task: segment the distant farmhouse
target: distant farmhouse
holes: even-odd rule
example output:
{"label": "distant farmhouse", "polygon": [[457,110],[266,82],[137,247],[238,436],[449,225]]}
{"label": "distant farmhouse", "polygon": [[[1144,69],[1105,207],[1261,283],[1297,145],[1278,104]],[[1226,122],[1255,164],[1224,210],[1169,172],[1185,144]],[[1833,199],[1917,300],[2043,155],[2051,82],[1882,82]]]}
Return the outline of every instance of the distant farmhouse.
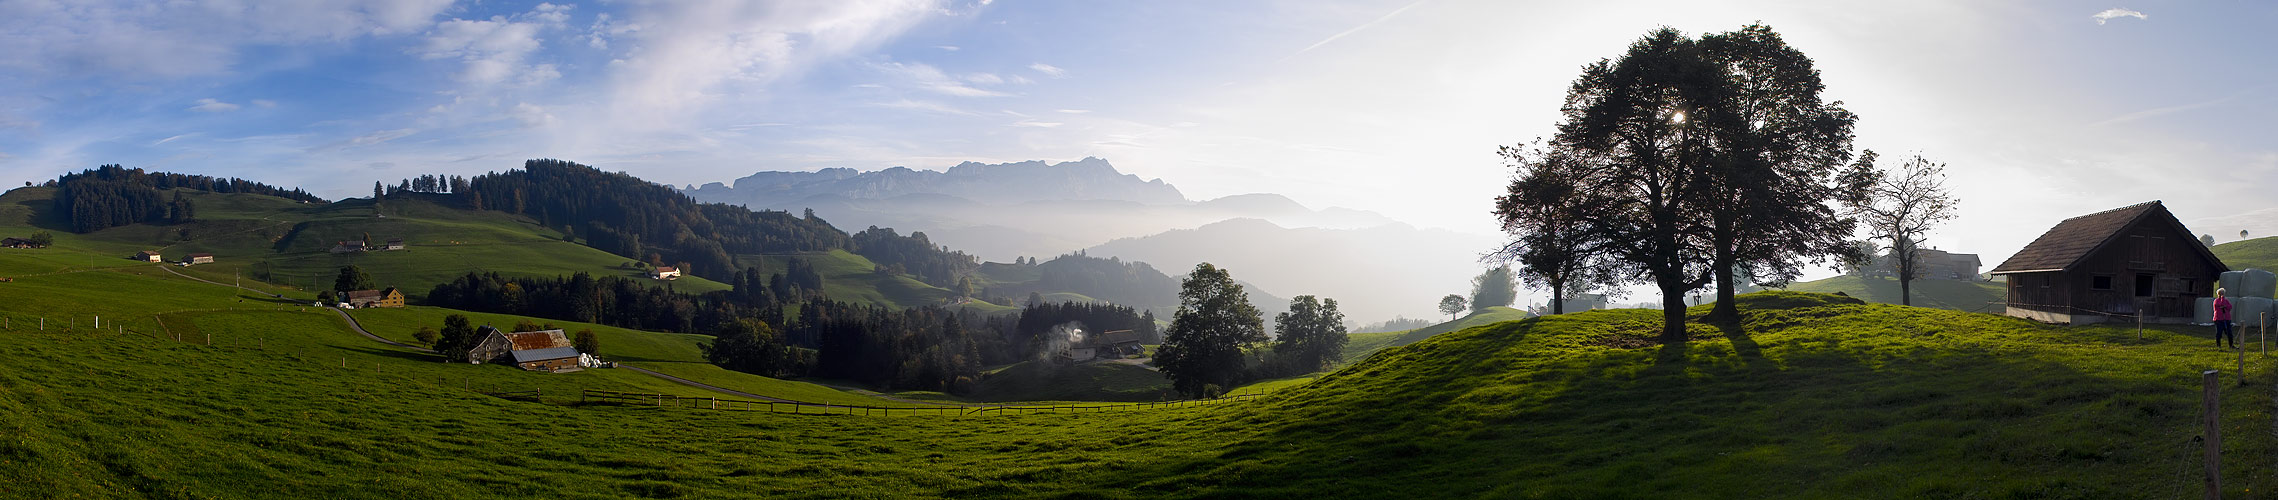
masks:
{"label": "distant farmhouse", "polygon": [[397,288],[390,287],[383,290],[357,290],[348,292],[345,302],[354,308],[381,307],[389,307],[396,308],[405,307],[405,297]]}
{"label": "distant farmhouse", "polygon": [[561,329],[530,332],[507,333],[485,325],[478,332],[483,338],[467,354],[472,363],[496,362],[507,362],[526,370],[557,372],[571,371],[595,365],[593,358],[577,351]]}
{"label": "distant farmhouse", "polygon": [[162,254],[158,251],[151,250],[140,252],[130,259],[147,262],[163,262]]}
{"label": "distant farmhouse", "polygon": [[404,240],[400,238],[388,240],[382,248],[382,250],[388,251],[403,250],[405,247]]}
{"label": "distant farmhouse", "polygon": [[367,251],[365,242],[360,240],[348,240],[339,242],[329,251],[334,254],[361,252]]}
{"label": "distant farmhouse", "polygon": [[42,247],[29,239],[10,237],[5,238],[0,238],[0,248],[29,249]]}
{"label": "distant farmhouse", "polygon": [[1142,344],[1145,340],[1142,335],[1132,330],[1118,330],[1092,334],[1060,354],[1062,362],[1081,362],[1099,359],[1119,359],[1133,355],[1137,355],[1143,352]]}
{"label": "distant farmhouse", "polygon": [[[1969,281],[1978,281],[1982,262],[1977,254],[1952,253],[1932,248],[1917,249],[1917,261],[1916,278]],[[1897,272],[1896,259],[1889,253],[1876,258],[1874,265],[1867,272],[1869,276],[1888,277],[1895,277]]]}
{"label": "distant farmhouse", "polygon": [[671,266],[659,266],[652,271],[650,278],[658,280],[677,280],[681,275],[681,271],[675,267]]}
{"label": "distant farmhouse", "polygon": [[2151,202],[2065,219],[1990,272],[2007,279],[2007,315],[2052,323],[2089,324],[2142,314],[2149,323],[2186,323],[2192,320],[2197,299],[2210,293],[2220,273],[2230,270],[2158,201]]}
{"label": "distant farmhouse", "polygon": [[209,253],[191,253],[181,263],[185,266],[199,264],[208,264],[214,262],[214,255]]}

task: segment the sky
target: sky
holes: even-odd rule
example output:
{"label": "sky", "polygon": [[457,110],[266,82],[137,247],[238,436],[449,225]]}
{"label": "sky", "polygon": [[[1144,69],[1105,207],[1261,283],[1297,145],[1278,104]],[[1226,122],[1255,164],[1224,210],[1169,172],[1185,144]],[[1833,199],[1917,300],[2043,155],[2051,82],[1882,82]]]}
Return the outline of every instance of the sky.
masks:
{"label": "sky", "polygon": [[1276,192],[1316,208],[1336,206],[1375,211],[1418,226],[1493,234],[1492,201],[1513,174],[1495,149],[1553,133],[1564,91],[1586,63],[1619,56],[1630,42],[1663,25],[1697,36],[1763,21],[1817,62],[1829,97],[1859,115],[1857,144],[1891,160],[1916,154],[1946,164],[1960,217],[1930,236],[1931,246],[1981,255],[1989,269],[2063,218],[2161,199],[2192,229],[2231,242],[2241,231],[2278,236],[2278,138],[2269,120],[2278,109],[2278,46],[2261,33],[2278,22],[2278,3],[2244,1],[1598,2],[1308,0],[1095,2],[1005,0],[464,2],[354,0],[117,2],[0,0],[0,182],[36,181],[103,164],[243,178],[308,189],[328,198],[364,196],[371,183],[431,173],[469,175],[514,168],[527,158],[562,158],[677,186],[728,181],[762,170],[945,168],[958,163],[1106,158],[1126,172],[1167,181],[1197,200],[1254,192]]}

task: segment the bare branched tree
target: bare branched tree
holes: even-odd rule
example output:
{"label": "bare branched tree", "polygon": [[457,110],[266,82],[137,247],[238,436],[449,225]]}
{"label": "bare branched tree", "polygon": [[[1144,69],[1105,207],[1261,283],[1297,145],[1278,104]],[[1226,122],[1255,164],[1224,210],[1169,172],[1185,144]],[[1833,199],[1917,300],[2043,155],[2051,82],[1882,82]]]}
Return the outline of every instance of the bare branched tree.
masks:
{"label": "bare branched tree", "polygon": [[1875,169],[1876,154],[1867,150],[1848,174],[1855,186],[1865,186],[1851,201],[1855,211],[1871,232],[1871,239],[1887,241],[1901,290],[1902,305],[1911,305],[1910,283],[1918,276],[1920,242],[1935,227],[1956,217],[1957,202],[1945,188],[1944,164],[1933,162],[1919,155],[1907,159],[1894,170],[1884,171]]}

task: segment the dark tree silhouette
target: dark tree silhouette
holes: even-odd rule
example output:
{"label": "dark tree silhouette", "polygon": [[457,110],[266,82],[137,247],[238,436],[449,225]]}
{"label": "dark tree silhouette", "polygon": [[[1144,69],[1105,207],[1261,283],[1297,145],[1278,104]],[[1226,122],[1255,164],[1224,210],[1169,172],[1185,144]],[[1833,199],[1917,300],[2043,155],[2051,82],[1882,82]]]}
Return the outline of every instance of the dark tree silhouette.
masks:
{"label": "dark tree silhouette", "polygon": [[1936,226],[1955,217],[1956,202],[1944,188],[1943,164],[1932,162],[1918,155],[1907,159],[1896,170],[1880,171],[1874,168],[1875,155],[1870,151],[1862,155],[1849,174],[1857,183],[1868,186],[1853,201],[1853,209],[1866,223],[1874,238],[1890,242],[1890,252],[1901,288],[1902,305],[1911,305],[1910,283],[1919,275],[1919,242]]}
{"label": "dark tree silhouette", "polygon": [[1337,309],[1337,302],[1333,299],[1317,299],[1309,294],[1292,298],[1288,312],[1277,314],[1274,321],[1277,335],[1273,350],[1291,369],[1290,373],[1308,373],[1320,370],[1331,364],[1342,360],[1342,350],[1349,341],[1347,329],[1344,325],[1344,317]]}
{"label": "dark tree silhouette", "polygon": [[1181,302],[1162,345],[1158,349],[1153,361],[1171,381],[1175,390],[1192,397],[1214,397],[1239,379],[1244,366],[1244,349],[1265,341],[1263,321],[1257,308],[1249,303],[1246,292],[1231,277],[1229,273],[1206,262],[1199,264],[1182,285],[1179,295]]}

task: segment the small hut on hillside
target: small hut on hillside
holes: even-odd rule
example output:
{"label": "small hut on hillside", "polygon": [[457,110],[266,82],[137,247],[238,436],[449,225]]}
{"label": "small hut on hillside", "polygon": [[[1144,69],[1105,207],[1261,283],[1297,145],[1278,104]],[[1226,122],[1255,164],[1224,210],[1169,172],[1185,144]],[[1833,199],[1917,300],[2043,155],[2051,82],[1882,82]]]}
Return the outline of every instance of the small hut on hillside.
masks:
{"label": "small hut on hillside", "polygon": [[1991,275],[2004,276],[2007,283],[2006,315],[2060,324],[2092,324],[2116,317],[2132,319],[2140,314],[2147,323],[2189,323],[2197,298],[2211,295],[2214,282],[2228,268],[2158,201],[2151,202],[2065,219],[1991,271]]}

